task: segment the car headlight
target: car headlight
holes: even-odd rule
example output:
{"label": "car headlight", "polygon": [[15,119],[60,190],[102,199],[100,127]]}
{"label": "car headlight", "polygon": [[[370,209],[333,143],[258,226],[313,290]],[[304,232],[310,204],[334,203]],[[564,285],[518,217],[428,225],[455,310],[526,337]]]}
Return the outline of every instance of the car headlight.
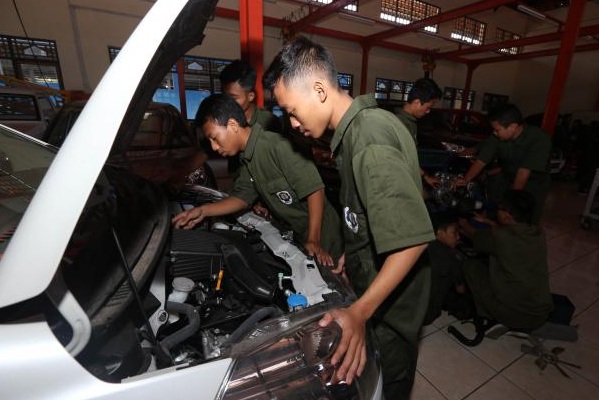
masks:
{"label": "car headlight", "polygon": [[331,399],[335,400],[358,399],[371,399],[379,397],[381,380],[377,353],[372,343],[372,332],[368,329],[367,336],[368,361],[362,375],[349,385],[344,382],[335,382],[336,366],[332,365],[330,360],[341,338],[341,328],[335,323],[323,328],[318,325],[318,321],[325,312],[321,307],[319,312],[309,309],[271,320],[255,329],[240,343],[243,348],[231,350],[234,361],[227,380],[223,386],[219,399],[228,400],[250,399],[254,400],[287,399]]}

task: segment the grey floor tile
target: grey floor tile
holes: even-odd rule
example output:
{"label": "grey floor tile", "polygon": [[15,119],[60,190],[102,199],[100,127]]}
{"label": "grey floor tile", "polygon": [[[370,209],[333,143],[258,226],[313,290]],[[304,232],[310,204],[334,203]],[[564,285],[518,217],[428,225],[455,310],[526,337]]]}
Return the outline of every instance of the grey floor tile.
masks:
{"label": "grey floor tile", "polygon": [[429,382],[419,373],[417,373],[415,379],[414,386],[410,396],[410,400],[446,400],[446,398]]}
{"label": "grey floor tile", "polygon": [[512,400],[535,400],[525,392],[508,380],[500,375],[498,375],[466,398],[468,400],[503,400],[507,399]]}
{"label": "grey floor tile", "polygon": [[447,399],[454,400],[461,399],[482,385],[497,373],[494,370],[467,350],[452,340],[441,330],[421,339],[418,363],[418,371],[442,393]]}

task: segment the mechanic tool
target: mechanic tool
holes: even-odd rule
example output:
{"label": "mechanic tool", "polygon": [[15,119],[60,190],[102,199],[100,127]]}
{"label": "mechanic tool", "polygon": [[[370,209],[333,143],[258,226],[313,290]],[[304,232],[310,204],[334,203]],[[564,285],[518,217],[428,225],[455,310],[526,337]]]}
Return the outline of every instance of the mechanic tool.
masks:
{"label": "mechanic tool", "polygon": [[549,351],[541,340],[529,334],[528,339],[531,345],[525,344],[521,344],[521,351],[525,354],[537,356],[535,363],[540,369],[542,372],[549,365],[554,365],[559,372],[564,376],[568,378],[571,378],[560,364],[566,365],[575,368],[579,369],[583,368],[579,365],[564,361],[559,358],[559,354],[563,353],[565,349],[561,347],[555,347]]}

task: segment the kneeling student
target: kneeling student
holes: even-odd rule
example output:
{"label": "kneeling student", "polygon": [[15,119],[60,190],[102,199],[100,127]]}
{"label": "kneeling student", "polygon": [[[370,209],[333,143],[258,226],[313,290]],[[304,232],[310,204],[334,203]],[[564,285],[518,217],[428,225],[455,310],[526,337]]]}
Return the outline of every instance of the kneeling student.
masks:
{"label": "kneeling student", "polygon": [[474,249],[477,253],[488,257],[488,263],[478,259],[467,260],[463,266],[463,272],[468,286],[472,294],[479,315],[490,318],[512,329],[532,330],[543,324],[546,320],[553,307],[549,286],[546,243],[545,235],[540,227],[532,223],[534,204],[534,196],[524,190],[508,190],[499,205],[498,214],[498,226],[475,232],[472,238]]}
{"label": "kneeling student", "polygon": [[260,197],[273,215],[290,226],[294,233],[303,243],[307,253],[316,257],[319,263],[326,266],[332,266],[337,263],[342,251],[341,231],[339,218],[325,197],[324,186],[315,165],[294,151],[290,142],[277,133],[266,131],[258,124],[249,127],[242,108],[229,96],[222,94],[214,94],[202,101],[195,120],[214,150],[223,156],[234,156],[241,152],[242,165],[230,196],[218,202],[204,205],[182,212],[174,217],[172,221],[175,228],[191,229],[206,217],[226,215],[247,209]]}

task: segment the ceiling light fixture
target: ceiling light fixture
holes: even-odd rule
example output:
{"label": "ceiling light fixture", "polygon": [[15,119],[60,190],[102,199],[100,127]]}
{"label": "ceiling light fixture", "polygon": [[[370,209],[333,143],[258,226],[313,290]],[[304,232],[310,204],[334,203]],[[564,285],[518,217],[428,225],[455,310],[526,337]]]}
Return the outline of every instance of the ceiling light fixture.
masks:
{"label": "ceiling light fixture", "polygon": [[518,4],[517,7],[518,10],[531,16],[540,20],[545,20],[547,16],[537,10],[528,6],[524,4]]}
{"label": "ceiling light fixture", "polygon": [[357,22],[368,25],[372,25],[371,26],[375,24],[374,20],[357,15],[340,12],[338,15],[339,17],[340,18],[352,21]]}

